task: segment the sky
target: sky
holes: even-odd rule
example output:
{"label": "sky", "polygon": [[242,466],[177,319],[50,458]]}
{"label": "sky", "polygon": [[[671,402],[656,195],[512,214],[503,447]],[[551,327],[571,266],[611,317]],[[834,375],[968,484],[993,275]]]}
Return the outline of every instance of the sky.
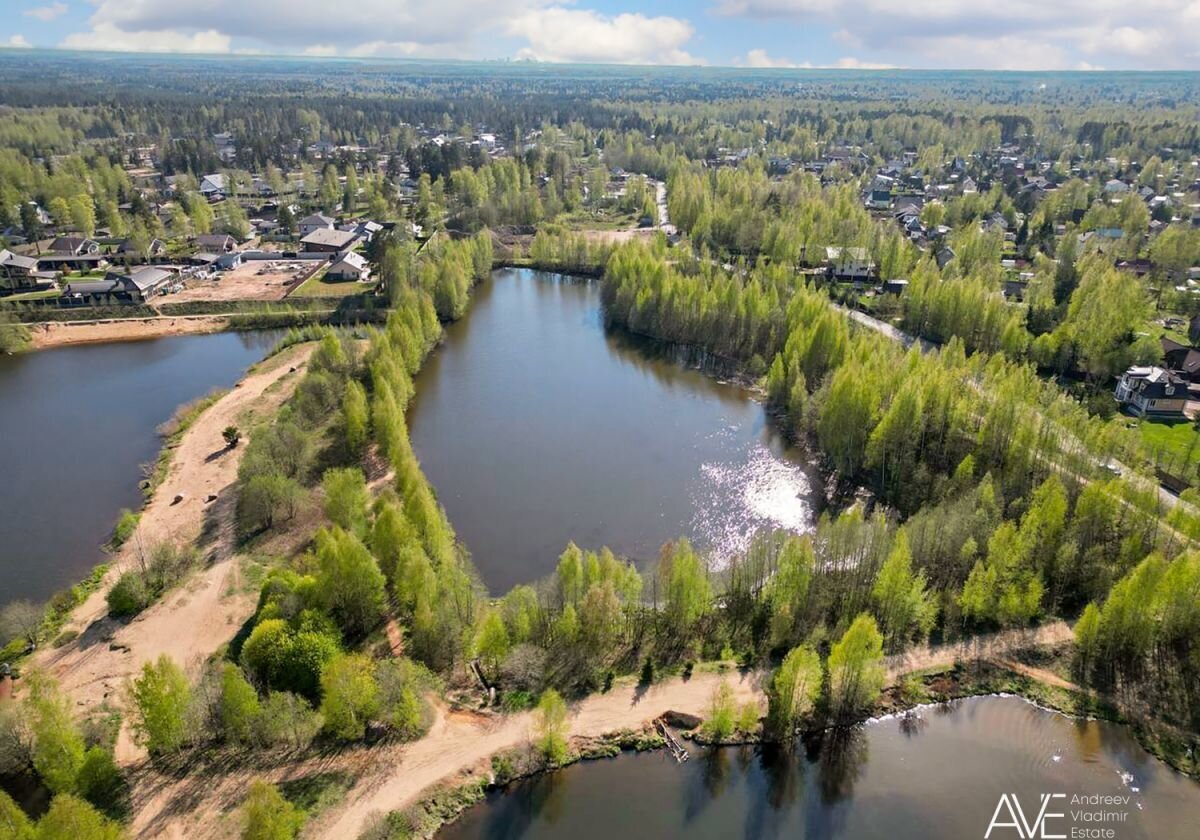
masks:
{"label": "sky", "polygon": [[398,0],[130,0],[0,0],[0,47],[136,51],[471,59],[523,59],[552,62],[707,65],[755,67],[933,68],[1040,70],[1153,69],[1200,69],[1200,0],[825,0]]}

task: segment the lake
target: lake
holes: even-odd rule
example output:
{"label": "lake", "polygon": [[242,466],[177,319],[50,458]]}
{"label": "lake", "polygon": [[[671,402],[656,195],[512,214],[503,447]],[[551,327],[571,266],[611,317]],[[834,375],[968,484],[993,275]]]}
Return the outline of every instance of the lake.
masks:
{"label": "lake", "polygon": [[639,561],[654,558],[663,542],[685,535],[719,559],[745,546],[754,530],[766,527],[803,531],[812,527],[818,480],[798,450],[790,449],[750,391],[678,362],[678,350],[604,327],[597,283],[530,270],[500,270],[478,287],[468,315],[447,328],[444,344],[433,353],[418,376],[409,418],[412,444],[453,525],[492,593],[547,575],[570,539],[585,548],[607,547]]}
{"label": "lake", "polygon": [[278,331],[169,337],[146,341],[61,347],[15,356],[0,356],[0,429],[4,430],[0,459],[0,604],[25,597],[39,601],[79,580],[104,557],[99,547],[108,537],[120,509],[141,507],[141,465],[154,462],[162,442],[155,429],[171,417],[176,407],[218,388],[231,387],[250,365],[263,358],[279,337]]}
{"label": "lake", "polygon": [[[679,765],[665,753],[626,754],[613,759],[582,763],[513,785],[507,792],[495,793],[439,833],[439,840],[520,840],[641,838],[703,840],[738,838],[877,838],[889,840],[961,840],[984,837],[1003,793],[1012,794],[1031,823],[1037,817],[1041,794],[1064,793],[1066,799],[1053,799],[1046,812],[1066,815],[1045,821],[1045,836],[1072,835],[1073,830],[1106,830],[1117,840],[1196,838],[1200,811],[1200,787],[1143,751],[1126,729],[1109,723],[1071,719],[1011,697],[983,697],[921,709],[915,722],[892,718],[873,722],[847,735],[786,754],[747,747],[692,751],[692,760]],[[995,840],[1019,837],[1004,809],[991,836]],[[1071,804],[1074,795],[1117,797],[1116,805]]]}

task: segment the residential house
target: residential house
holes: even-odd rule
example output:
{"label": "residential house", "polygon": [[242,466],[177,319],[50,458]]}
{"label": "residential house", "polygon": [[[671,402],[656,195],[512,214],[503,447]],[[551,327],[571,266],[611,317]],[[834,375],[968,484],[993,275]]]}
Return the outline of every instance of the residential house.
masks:
{"label": "residential house", "polygon": [[1130,186],[1124,182],[1118,179],[1111,179],[1105,183],[1103,188],[1105,193],[1111,195],[1116,195],[1125,193],[1130,190]]}
{"label": "residential house", "polygon": [[155,238],[151,239],[143,252],[133,238],[125,238],[117,247],[115,251],[117,256],[131,259],[142,258],[157,258],[163,256],[166,252],[166,245],[161,239]]}
{"label": "residential house", "polygon": [[826,247],[826,267],[829,274],[835,278],[853,280],[859,280],[868,278],[875,267],[866,248],[858,247]]}
{"label": "residential house", "polygon": [[1200,384],[1200,349],[1185,345],[1164,336],[1160,340],[1163,351],[1164,365],[1168,370],[1177,374],[1189,382]]}
{"label": "residential house", "polygon": [[305,237],[317,230],[330,230],[334,229],[335,223],[334,219],[319,213],[310,215],[298,221],[297,224],[298,233],[301,238]]}
{"label": "residential house", "polygon": [[1140,416],[1171,417],[1183,417],[1188,395],[1187,382],[1176,374],[1158,366],[1135,366],[1129,368],[1120,378],[1115,390],[1115,396],[1118,402]]}
{"label": "residential house", "polygon": [[0,295],[6,295],[32,291],[52,283],[58,276],[56,272],[43,270],[40,257],[30,257],[16,254],[6,249],[0,249]]}
{"label": "residential house", "polygon": [[955,258],[955,252],[948,246],[944,246],[935,251],[935,259],[938,265],[939,269],[944,269],[947,264]]}
{"label": "residential house", "polygon": [[146,266],[126,274],[110,273],[102,280],[91,280],[68,283],[59,297],[59,306],[76,307],[135,304],[142,303],[153,296],[164,292],[177,275],[169,269]]}
{"label": "residential house", "polygon": [[108,261],[105,255],[98,253],[82,253],[78,254],[64,253],[46,253],[38,257],[39,269],[48,270],[90,272],[107,267]]}
{"label": "residential house", "polygon": [[326,279],[332,281],[369,281],[370,270],[366,259],[360,254],[349,251],[340,254],[336,261],[330,265],[325,274]]}
{"label": "residential house", "polygon": [[357,238],[354,232],[323,228],[313,231],[299,240],[303,250],[313,252],[338,253],[350,247]]}
{"label": "residential house", "polygon": [[60,236],[53,240],[48,249],[51,253],[69,255],[96,254],[100,251],[99,245],[96,241],[87,238],[70,236]]}
{"label": "residential house", "polygon": [[199,187],[199,193],[210,201],[215,201],[224,199],[227,194],[227,186],[226,175],[219,173],[206,175],[200,180]]}
{"label": "residential house", "polygon": [[381,232],[384,228],[380,223],[369,220],[360,220],[342,225],[339,229],[351,232],[355,234],[356,238],[363,242],[370,242],[377,233]]}
{"label": "residential house", "polygon": [[202,234],[194,237],[193,242],[199,251],[221,253],[228,253],[237,249],[237,242],[233,237],[227,234]]}

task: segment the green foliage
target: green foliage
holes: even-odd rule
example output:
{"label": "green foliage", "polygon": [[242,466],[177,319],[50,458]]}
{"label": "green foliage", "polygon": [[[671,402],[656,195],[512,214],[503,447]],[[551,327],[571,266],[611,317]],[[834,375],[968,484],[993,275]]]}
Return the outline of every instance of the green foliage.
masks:
{"label": "green foliage", "polygon": [[842,720],[850,719],[860,714],[874,704],[884,684],[885,672],[883,665],[882,637],[873,618],[865,613],[857,617],[839,641],[832,647],[827,663],[830,676],[830,706],[836,717]]}
{"label": "green foliage", "polygon": [[342,413],[347,447],[353,458],[361,459],[365,451],[369,435],[369,409],[365,390],[358,381],[351,380],[347,384],[342,404]]}
{"label": "green foliage", "polygon": [[708,740],[718,743],[728,740],[734,733],[737,722],[735,716],[737,711],[733,689],[727,680],[722,679],[715,687],[710,697],[707,713],[701,731]]}
{"label": "green foliage", "polygon": [[46,814],[41,817],[32,836],[36,840],[123,840],[126,835],[120,825],[104,816],[85,801],[69,794],[60,794],[53,799]]}
{"label": "green foliage", "polygon": [[237,666],[231,663],[226,663],[221,667],[220,684],[220,693],[218,699],[218,716],[221,734],[228,740],[235,743],[248,743],[253,740],[261,711],[261,706],[258,695]]}
{"label": "green foliage", "polygon": [[380,713],[381,706],[379,686],[374,677],[372,663],[367,657],[355,654],[345,654],[334,659],[327,664],[321,675],[321,686],[322,698],[320,709],[326,731],[335,737],[347,740],[358,740],[364,736],[366,725]]}
{"label": "green foliage", "polygon": [[298,750],[307,748],[323,726],[323,720],[304,697],[289,692],[270,691],[262,704],[262,712],[258,719],[257,736],[263,743],[270,745],[286,745]]}
{"label": "green foliage", "polygon": [[768,699],[767,731],[775,738],[782,741],[790,739],[800,720],[810,713],[821,691],[822,672],[819,655],[809,646],[800,646],[790,650],[772,676],[767,693]]}
{"label": "green foliage", "polygon": [[326,664],[341,653],[341,645],[336,633],[316,622],[309,622],[306,614],[293,626],[283,619],[264,619],[259,621],[242,647],[241,660],[248,669],[272,689],[293,692],[312,698],[316,696],[322,672]]}
{"label": "green foliage", "polygon": [[711,606],[712,592],[705,565],[688,540],[682,539],[665,549],[659,568],[660,586],[665,595],[664,618],[678,638],[686,638],[697,621],[707,613]]}
{"label": "green foliage", "polygon": [[561,764],[566,760],[568,755],[567,732],[567,707],[559,693],[553,689],[548,689],[540,696],[535,713],[533,739],[536,747],[546,762],[551,766]]}
{"label": "green foliage", "polygon": [[244,826],[241,836],[244,840],[292,840],[297,836],[305,821],[305,814],[284,798],[277,787],[261,779],[257,779],[251,783],[246,801],[242,807],[242,815]]}
{"label": "green foliage", "polygon": [[136,513],[125,507],[120,513],[108,544],[114,549],[123,546],[135,532],[140,520],[140,513]]}
{"label": "green foliage", "polygon": [[0,790],[0,835],[11,840],[32,840],[34,836],[34,828],[32,823],[18,804],[4,790]]}
{"label": "green foliage", "polygon": [[318,591],[323,605],[336,620],[344,633],[350,638],[361,637],[381,620],[384,611],[386,580],[376,560],[358,538],[335,525],[332,529],[322,529],[316,536],[316,554],[318,566]]}
{"label": "green foliage", "polygon": [[33,743],[32,764],[44,784],[52,791],[59,794],[75,792],[85,759],[85,744],[73,721],[69,699],[59,691],[57,684],[42,675],[34,674],[28,680],[29,698],[26,704]]}
{"label": "green foliage", "polygon": [[894,651],[902,648],[913,635],[924,636],[930,631],[936,618],[937,605],[926,588],[925,574],[912,570],[912,557],[906,531],[902,528],[897,532],[891,552],[879,572],[872,591],[872,599],[889,648]]}
{"label": "green foliage", "polygon": [[140,676],[130,683],[129,691],[132,704],[132,723],[135,735],[151,754],[162,754],[180,750],[189,739],[188,715],[192,699],[191,687],[183,670],[164,654],[156,662],[143,665]]}
{"label": "green foliage", "polygon": [[356,467],[330,469],[326,471],[322,479],[322,489],[324,493],[324,506],[326,514],[335,525],[361,538],[365,536],[367,524],[366,518],[370,497],[362,470]]}

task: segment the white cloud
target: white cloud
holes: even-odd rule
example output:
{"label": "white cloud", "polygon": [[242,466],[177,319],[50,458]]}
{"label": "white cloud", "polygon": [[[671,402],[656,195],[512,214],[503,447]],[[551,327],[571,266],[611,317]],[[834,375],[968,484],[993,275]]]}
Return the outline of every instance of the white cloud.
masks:
{"label": "white cloud", "polygon": [[751,49],[739,63],[744,66],[754,68],[793,68],[801,66],[789,60],[771,57],[764,49]]}
{"label": "white cloud", "polygon": [[228,51],[236,36],[236,46],[313,55],[433,57],[461,58],[512,55],[539,60],[666,64],[702,63],[685,49],[695,31],[687,21],[669,16],[650,17],[636,12],[608,16],[583,8],[568,8],[574,0],[361,0],[331,8],[327,0],[212,0],[184,3],[179,0],[93,0],[95,10],[89,20],[90,31],[69,36],[62,45],[103,49],[124,49],[157,44],[159,49]]}
{"label": "white cloud", "polygon": [[819,65],[808,62],[797,63],[790,60],[770,57],[764,49],[751,49],[744,58],[736,62],[740,66],[755,68],[790,68],[813,69],[848,69],[873,70],[896,69],[895,65],[863,61],[854,57],[843,57],[831,64]]}
{"label": "white cloud", "polygon": [[552,8],[540,11],[532,11],[511,20],[507,27],[508,33],[528,41],[528,46],[519,51],[519,57],[554,62],[593,62],[635,64],[699,64],[703,62],[682,49],[695,33],[692,27],[686,20],[667,16],[647,17],[640,13],[625,13],[610,17],[590,10],[570,10],[562,8]]}
{"label": "white cloud", "polygon": [[503,31],[508,20],[555,4],[557,0],[502,0],[493,3],[476,0],[357,0],[332,7],[327,0],[205,0],[199,3],[176,0],[93,0],[96,9],[88,21],[93,33],[177,32],[190,35],[214,31],[268,51],[302,53],[311,46],[336,48],[341,54],[402,55],[418,54],[469,55],[484,37]]}
{"label": "white cloud", "polygon": [[35,18],[43,22],[49,22],[63,15],[68,11],[68,6],[64,3],[60,2],[56,2],[46,6],[27,9],[22,13],[26,16]]}
{"label": "white cloud", "polygon": [[143,30],[123,30],[109,23],[99,23],[88,32],[70,34],[60,43],[63,48],[92,50],[152,52],[209,53],[226,53],[231,51],[231,37],[212,28],[204,31],[184,32],[173,29]]}
{"label": "white cloud", "polygon": [[1060,69],[1086,64],[1145,69],[1200,68],[1200,0],[1054,0],[1008,0],[1002,3],[980,3],[975,0],[911,0],[905,3],[877,0],[714,0],[717,14],[748,17],[766,21],[781,20],[832,27],[833,40],[857,52],[865,49],[878,56],[901,57],[907,65],[930,67],[971,67],[1005,69]]}
{"label": "white cloud", "polygon": [[23,49],[32,48],[33,45],[21,34],[15,34],[9,37],[7,41],[0,42],[0,46],[11,48],[21,48]]}
{"label": "white cloud", "polygon": [[891,69],[896,69],[897,65],[884,63],[863,61],[855,57],[841,57],[831,66],[838,69],[884,70]]}

